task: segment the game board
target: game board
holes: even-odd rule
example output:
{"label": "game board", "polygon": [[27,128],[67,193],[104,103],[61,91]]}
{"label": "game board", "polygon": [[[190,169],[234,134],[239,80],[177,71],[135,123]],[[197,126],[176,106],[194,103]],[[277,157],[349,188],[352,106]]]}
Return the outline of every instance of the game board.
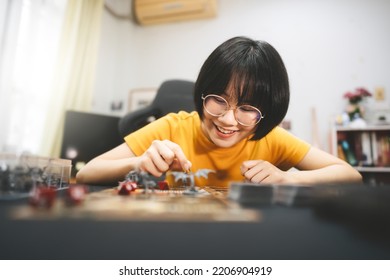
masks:
{"label": "game board", "polygon": [[227,199],[226,191],[219,191],[208,187],[200,189],[195,195],[185,195],[183,189],[157,190],[150,190],[146,192],[142,189],[138,189],[126,196],[118,195],[118,188],[111,188],[100,191],[87,194],[86,198],[81,204],[77,205],[69,206],[63,198],[59,197],[50,209],[40,208],[34,208],[27,204],[14,207],[10,213],[10,217],[14,219],[27,219],[31,220],[40,219],[88,219],[99,220],[158,221],[176,221],[243,222],[258,222],[261,218],[260,212],[240,207],[239,205]]}

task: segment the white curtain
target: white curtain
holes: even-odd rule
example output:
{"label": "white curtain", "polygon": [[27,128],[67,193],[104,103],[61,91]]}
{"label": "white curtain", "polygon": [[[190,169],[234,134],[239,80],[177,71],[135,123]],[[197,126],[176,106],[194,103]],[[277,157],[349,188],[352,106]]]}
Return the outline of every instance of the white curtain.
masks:
{"label": "white curtain", "polygon": [[45,129],[46,135],[42,140],[42,144],[40,154],[53,157],[59,157],[60,153],[64,123],[65,112],[70,109],[81,111],[89,111],[91,106],[94,81],[99,42],[101,18],[104,6],[104,0],[68,0],[61,37],[60,47],[51,90],[49,111],[45,124]]}
{"label": "white curtain", "polygon": [[55,0],[51,1],[37,0],[2,0],[0,6],[0,151],[18,153],[26,152],[38,154],[42,140],[46,136],[44,128],[46,113],[49,106],[49,97],[55,58],[57,58],[58,46],[63,17],[66,5],[66,0]]}
{"label": "white curtain", "polygon": [[99,38],[101,17],[104,5],[104,0],[0,0],[0,152],[8,152],[19,153],[26,152],[43,156],[59,157],[65,111],[69,109],[88,111],[91,104]]}

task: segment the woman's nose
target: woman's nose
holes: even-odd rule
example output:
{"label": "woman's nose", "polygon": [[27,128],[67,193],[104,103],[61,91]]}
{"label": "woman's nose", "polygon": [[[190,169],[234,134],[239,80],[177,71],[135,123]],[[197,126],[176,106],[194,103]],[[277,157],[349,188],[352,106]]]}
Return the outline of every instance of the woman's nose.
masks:
{"label": "woman's nose", "polygon": [[221,116],[219,118],[220,121],[226,124],[233,125],[237,125],[238,123],[235,118],[235,113],[234,109],[229,109]]}

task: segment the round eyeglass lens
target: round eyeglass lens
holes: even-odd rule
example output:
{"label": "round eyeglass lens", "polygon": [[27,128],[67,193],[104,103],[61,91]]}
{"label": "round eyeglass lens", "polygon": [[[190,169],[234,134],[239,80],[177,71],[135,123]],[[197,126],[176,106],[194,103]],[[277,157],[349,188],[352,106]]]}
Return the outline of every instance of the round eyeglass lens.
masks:
{"label": "round eyeglass lens", "polygon": [[204,106],[208,113],[215,116],[220,116],[224,114],[228,109],[228,105],[227,101],[223,98],[219,96],[215,95],[209,95],[204,98]]}
{"label": "round eyeglass lens", "polygon": [[261,118],[261,114],[259,110],[252,106],[248,105],[244,105],[237,107],[235,111],[235,116],[238,122],[244,125],[248,126],[257,124],[260,120]]}

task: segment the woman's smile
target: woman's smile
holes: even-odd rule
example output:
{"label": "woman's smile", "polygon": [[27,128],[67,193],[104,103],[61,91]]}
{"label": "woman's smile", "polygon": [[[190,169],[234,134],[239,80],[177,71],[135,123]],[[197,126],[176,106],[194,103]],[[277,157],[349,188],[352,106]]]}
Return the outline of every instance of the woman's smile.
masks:
{"label": "woman's smile", "polygon": [[228,148],[233,146],[249,136],[253,132],[255,127],[242,127],[236,122],[235,124],[231,123],[223,123],[223,117],[214,117],[206,113],[202,122],[202,130],[207,138],[214,144],[220,147]]}
{"label": "woman's smile", "polygon": [[237,132],[239,132],[239,130],[234,130],[226,129],[222,127],[215,124],[214,125],[217,131],[217,134],[224,138],[226,137],[230,137]]}

